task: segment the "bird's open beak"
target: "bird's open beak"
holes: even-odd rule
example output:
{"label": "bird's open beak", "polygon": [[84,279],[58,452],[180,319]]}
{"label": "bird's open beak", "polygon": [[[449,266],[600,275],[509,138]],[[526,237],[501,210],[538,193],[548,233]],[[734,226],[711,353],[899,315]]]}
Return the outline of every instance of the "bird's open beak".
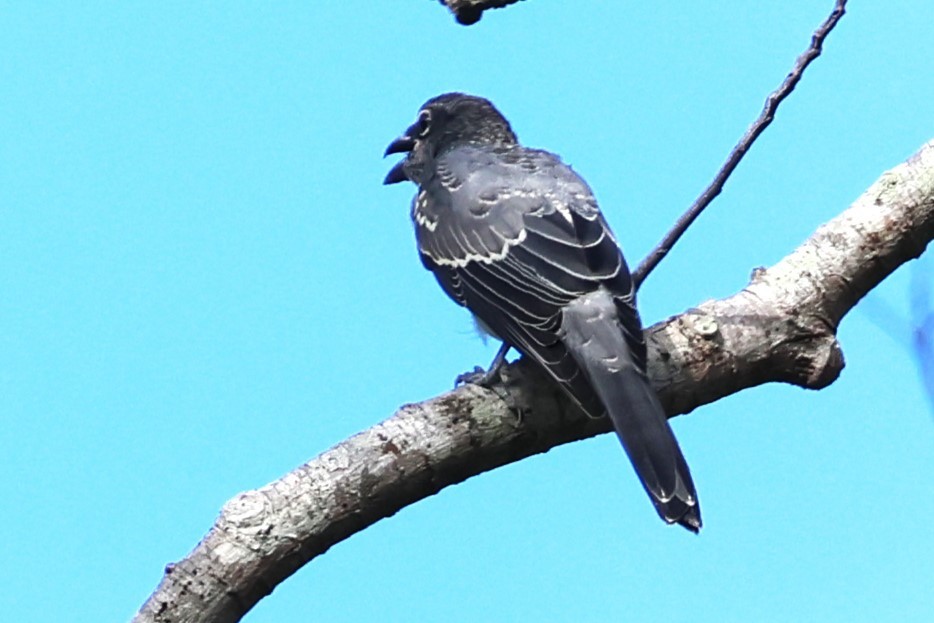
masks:
{"label": "bird's open beak", "polygon": [[[407,135],[404,135],[391,142],[385,151],[384,157],[393,154],[410,152],[415,146],[415,140]],[[404,170],[405,158],[394,165],[385,178],[383,183],[387,185],[397,183],[408,180]]]}
{"label": "bird's open beak", "polygon": [[389,185],[409,180],[404,171],[404,166],[405,160],[400,160],[397,164],[393,166],[384,179],[383,184]]}
{"label": "bird's open beak", "polygon": [[391,142],[384,153],[384,157],[391,154],[409,152],[415,147],[415,140],[411,138],[407,135],[403,135]]}

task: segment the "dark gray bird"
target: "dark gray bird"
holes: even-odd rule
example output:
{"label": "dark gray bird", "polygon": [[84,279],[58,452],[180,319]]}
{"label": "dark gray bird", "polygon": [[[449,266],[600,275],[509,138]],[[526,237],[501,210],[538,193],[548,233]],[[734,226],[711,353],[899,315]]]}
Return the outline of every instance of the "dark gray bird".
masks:
{"label": "dark gray bird", "polygon": [[621,251],[586,182],[554,154],[521,146],[507,121],[487,99],[450,92],[427,101],[419,111],[417,121],[387,147],[386,154],[408,153],[384,178],[387,185],[410,179],[419,188],[411,209],[421,261],[453,300],[469,309],[495,336],[537,362],[587,414],[595,418],[607,413],[643,485],[663,520],[697,532],[701,526],[700,510],[691,474],[646,373],[646,347],[636,305],[634,284]]}

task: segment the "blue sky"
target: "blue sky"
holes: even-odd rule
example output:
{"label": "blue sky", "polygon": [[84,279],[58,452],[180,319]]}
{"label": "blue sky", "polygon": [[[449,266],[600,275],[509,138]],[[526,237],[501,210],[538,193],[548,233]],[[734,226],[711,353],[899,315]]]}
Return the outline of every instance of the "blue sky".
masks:
{"label": "blue sky", "polygon": [[[468,315],[447,300],[416,258],[408,214],[411,186],[384,187],[383,147],[412,121],[421,102],[443,91],[462,90],[492,98],[526,144],[559,152],[592,186],[634,265],[703,188],[831,7],[831,2],[669,4],[528,0],[463,29],[430,1],[223,3],[3,3],[0,7],[0,514],[0,602],[9,621],[127,620],[157,585],[164,566],[195,546],[227,498],[275,479],[338,441],[389,416],[400,405],[448,390],[456,374],[488,360],[497,346],[477,340]],[[660,524],[612,436],[570,445],[455,486],[340,544],[281,585],[245,620],[648,621],[874,621],[929,617],[934,608],[930,476],[934,471],[934,425],[910,353],[857,308],[839,329],[848,365],[837,383],[821,393],[774,385],[743,392],[673,421],[700,491],[706,527],[699,537]],[[645,285],[639,303],[648,324],[743,287],[753,267],[774,263],[863,192],[872,181],[933,137],[934,4],[921,0],[853,4],[816,63],[716,201]],[[901,270],[870,296],[907,317],[910,268]]]}

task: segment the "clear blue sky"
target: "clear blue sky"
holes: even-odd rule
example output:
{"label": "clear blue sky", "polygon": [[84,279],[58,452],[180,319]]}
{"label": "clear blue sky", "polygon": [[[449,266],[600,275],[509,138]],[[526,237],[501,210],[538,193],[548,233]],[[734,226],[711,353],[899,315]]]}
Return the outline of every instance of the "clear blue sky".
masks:
{"label": "clear blue sky", "polygon": [[[0,608],[8,621],[116,621],[128,619],[156,585],[166,563],[180,559],[197,543],[227,499],[278,477],[336,442],[389,416],[401,404],[434,396],[496,349],[475,337],[468,315],[448,301],[416,258],[408,214],[411,186],[382,187],[384,146],[409,124],[425,98],[457,89],[489,97],[503,110],[525,144],[557,151],[589,180],[633,264],[643,256],[707,183],[833,2],[669,3],[528,0],[464,29],[431,0],[263,3],[3,3],[0,7]],[[774,384],[730,397],[673,422],[700,489],[706,527],[699,538],[659,523],[612,436],[567,446],[446,490],[341,544],[288,580],[246,617],[248,621],[651,621],[926,620],[933,610],[934,426],[909,352],[856,309],[839,330],[848,365],[838,383],[819,393]],[[754,267],[774,263],[865,190],[870,183],[934,136],[934,4],[927,0],[854,4],[809,73],[718,199],[641,291],[642,316],[648,323],[742,288]],[[871,296],[906,315],[910,270],[903,269]]]}

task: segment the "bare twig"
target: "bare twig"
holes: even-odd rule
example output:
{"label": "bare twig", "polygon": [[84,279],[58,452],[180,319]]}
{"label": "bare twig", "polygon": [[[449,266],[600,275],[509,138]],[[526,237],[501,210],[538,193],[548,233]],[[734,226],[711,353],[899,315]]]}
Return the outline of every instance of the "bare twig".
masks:
{"label": "bare twig", "polygon": [[455,16],[456,20],[461,24],[466,26],[471,25],[479,21],[484,11],[491,9],[504,7],[519,1],[520,0],[439,0],[441,4],[446,5]]}
{"label": "bare twig", "polygon": [[914,328],[910,321],[885,300],[882,296],[872,292],[862,300],[858,309],[871,323],[888,336],[901,347],[908,349],[912,347]]}
{"label": "bare twig", "polygon": [[883,332],[890,336],[900,346],[908,350],[917,363],[919,376],[928,400],[931,414],[934,415],[934,307],[931,303],[931,293],[930,282],[932,271],[930,257],[924,256],[913,264],[911,274],[910,297],[910,319],[906,318],[878,294],[871,293],[865,297],[858,308],[868,320]]}
{"label": "bare twig", "polygon": [[912,351],[917,363],[921,381],[926,393],[932,413],[934,413],[934,314],[931,303],[930,278],[931,274],[923,262],[913,266],[910,292],[912,323]]}
{"label": "bare twig", "polygon": [[797,59],[791,71],[780,86],[767,97],[763,110],[760,115],[733,149],[727,160],[711,183],[684,214],[678,220],[673,227],[663,239],[638,266],[633,273],[633,278],[637,288],[668,253],[693,222],[722,190],[725,183],[749,149],[758,137],[772,121],[779,105],[794,89],[809,64],[821,54],[824,40],[845,13],[846,0],[836,0],[835,7],[829,16],[813,34],[810,45]]}

